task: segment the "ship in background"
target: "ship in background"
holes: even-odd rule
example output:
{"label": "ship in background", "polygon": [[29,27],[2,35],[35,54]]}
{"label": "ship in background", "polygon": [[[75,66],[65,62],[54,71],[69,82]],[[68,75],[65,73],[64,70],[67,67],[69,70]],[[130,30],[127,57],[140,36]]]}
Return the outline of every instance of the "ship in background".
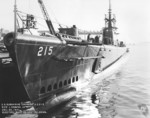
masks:
{"label": "ship in background", "polygon": [[[38,106],[35,105],[35,108],[41,110],[46,110],[67,100],[74,96],[79,91],[86,86],[86,83],[90,83],[93,79],[95,75],[99,75],[106,71],[118,62],[127,55],[127,48],[123,42],[119,42],[119,40],[114,38],[117,28],[113,25],[116,21],[115,17],[112,16],[111,11],[111,6],[109,3],[109,7],[108,18],[106,15],[105,22],[106,26],[102,30],[101,34],[100,34],[94,38],[92,38],[88,35],[87,39],[83,39],[78,36],[78,28],[74,25],[70,28],[59,28],[59,33],[56,32],[50,19],[42,0],[38,0],[40,6],[44,16],[46,22],[49,29],[49,34],[45,33],[38,35],[33,33],[36,29],[36,21],[34,16],[29,14],[26,15],[26,19],[21,18],[22,17],[18,14],[22,12],[16,10],[16,4],[15,7],[15,26],[14,31],[7,34],[4,38],[4,43],[9,53],[9,55],[12,60],[9,65],[5,65],[1,70],[6,75],[2,75],[2,91],[3,103],[8,99],[12,102],[30,101],[34,103],[43,103],[42,105]],[[17,16],[21,19],[23,26],[18,29],[18,20]],[[9,72],[14,73],[10,75]]]}

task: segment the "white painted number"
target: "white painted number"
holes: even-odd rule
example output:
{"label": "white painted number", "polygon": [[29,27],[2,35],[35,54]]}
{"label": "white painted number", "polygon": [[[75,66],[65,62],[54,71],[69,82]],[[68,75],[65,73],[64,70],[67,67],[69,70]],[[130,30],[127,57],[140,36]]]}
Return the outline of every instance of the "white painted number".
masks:
{"label": "white painted number", "polygon": [[42,56],[43,48],[44,47],[39,47],[39,50],[37,56]]}
{"label": "white painted number", "polygon": [[40,46],[38,50],[37,56],[42,56],[51,55],[53,51],[52,48],[54,47],[50,46]]}
{"label": "white painted number", "polygon": [[49,55],[53,54],[52,53],[52,48],[54,47],[49,47],[48,54]]}

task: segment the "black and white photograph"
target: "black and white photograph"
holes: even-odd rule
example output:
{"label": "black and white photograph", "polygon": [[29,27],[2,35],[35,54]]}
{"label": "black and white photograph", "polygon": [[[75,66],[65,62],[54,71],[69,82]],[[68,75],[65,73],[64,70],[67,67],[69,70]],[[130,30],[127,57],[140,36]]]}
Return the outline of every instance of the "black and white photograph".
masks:
{"label": "black and white photograph", "polygon": [[150,118],[150,55],[150,0],[0,0],[0,87],[0,118]]}

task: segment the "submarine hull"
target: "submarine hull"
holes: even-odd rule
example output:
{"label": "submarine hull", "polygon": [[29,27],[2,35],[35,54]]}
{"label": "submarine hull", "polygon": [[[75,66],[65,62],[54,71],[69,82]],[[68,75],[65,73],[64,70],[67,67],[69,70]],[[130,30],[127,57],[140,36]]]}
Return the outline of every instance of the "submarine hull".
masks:
{"label": "submarine hull", "polygon": [[[76,92],[83,88],[93,79],[94,75],[100,74],[112,65],[118,61],[123,58],[126,53],[126,47],[120,47],[104,45],[76,45],[76,43],[68,44],[64,42],[64,39],[61,39],[54,36],[48,37],[21,34],[17,33],[16,38],[13,37],[13,33],[8,33],[4,38],[4,42],[14,63],[15,70],[18,79],[13,80],[13,79],[8,80],[18,86],[15,86],[16,90],[21,90],[25,94],[23,98],[27,98],[35,103],[42,103],[45,105],[40,107],[45,110],[50,107],[47,105],[54,106],[74,96]],[[20,89],[20,85],[22,89]]]}

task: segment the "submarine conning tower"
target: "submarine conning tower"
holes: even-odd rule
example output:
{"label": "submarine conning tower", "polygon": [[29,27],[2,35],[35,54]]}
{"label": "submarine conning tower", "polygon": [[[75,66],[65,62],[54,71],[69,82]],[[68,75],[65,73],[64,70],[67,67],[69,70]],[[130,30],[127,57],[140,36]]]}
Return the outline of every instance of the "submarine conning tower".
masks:
{"label": "submarine conning tower", "polygon": [[103,34],[102,32],[103,38],[103,44],[109,45],[113,45],[114,43],[113,35],[113,31],[117,29],[115,26],[116,20],[115,15],[112,15],[111,10],[112,12],[111,7],[111,1],[109,0],[109,5],[108,14],[106,15],[105,13],[105,27],[103,29]]}

